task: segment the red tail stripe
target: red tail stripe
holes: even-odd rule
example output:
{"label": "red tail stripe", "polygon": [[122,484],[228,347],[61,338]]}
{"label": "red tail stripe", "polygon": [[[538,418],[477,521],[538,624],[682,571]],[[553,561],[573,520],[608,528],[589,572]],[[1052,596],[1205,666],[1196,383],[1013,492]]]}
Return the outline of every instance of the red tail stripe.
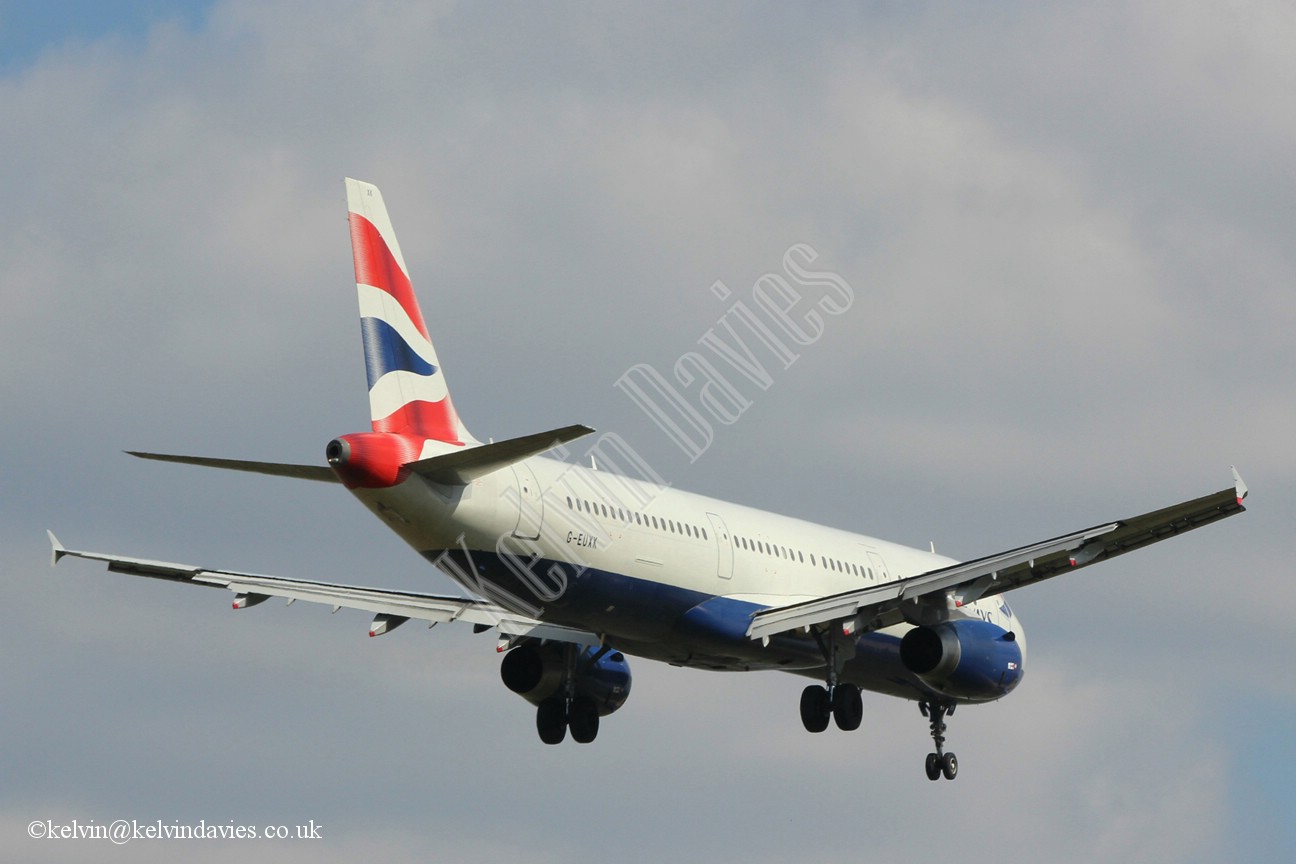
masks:
{"label": "red tail stripe", "polygon": [[375,432],[393,433],[415,435],[457,445],[463,443],[459,438],[454,408],[448,396],[439,402],[411,401],[386,417],[373,420],[372,427]]}
{"label": "red tail stripe", "polygon": [[397,300],[420,333],[426,338],[430,338],[409,279],[402,269],[377,229],[369,220],[357,213],[349,212],[349,219],[356,279],[357,283],[370,285],[387,292]]}

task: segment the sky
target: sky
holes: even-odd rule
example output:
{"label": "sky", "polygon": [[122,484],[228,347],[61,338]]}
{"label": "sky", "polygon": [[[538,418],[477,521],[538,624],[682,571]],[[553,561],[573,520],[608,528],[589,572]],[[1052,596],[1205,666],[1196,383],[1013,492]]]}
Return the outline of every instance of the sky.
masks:
{"label": "sky", "polygon": [[[220,2],[0,4],[0,177],[16,203],[0,214],[1,573],[7,598],[0,628],[0,849],[21,861],[289,861],[506,859],[553,862],[912,857],[916,848],[972,864],[1010,860],[1178,862],[1273,859],[1293,848],[1294,587],[1286,547],[1296,515],[1296,342],[1295,11],[1285,2],[671,4]],[[445,626],[367,639],[368,615],[274,602],[234,614],[224,593],[121,576],[77,560],[49,569],[48,528],[68,546],[278,575],[441,592],[453,588],[338,487],[131,460],[124,449],[319,463],[330,438],[368,426],[342,177],[381,186],[460,414],[477,437],[507,438],[579,422],[622,436],[671,485],[968,559],[1228,488],[1235,464],[1251,488],[1246,514],[1011,596],[1031,646],[1023,684],[1003,702],[959,709],[947,734],[962,767],[956,783],[926,781],[927,726],[914,705],[867,694],[861,731],[806,735],[796,713],[803,679],[771,673],[711,674],[633,660],[634,693],[590,746],[539,744],[532,708],[499,683],[493,637]],[[681,448],[615,382],[639,363],[667,375],[738,302],[750,303],[800,243],[855,299],[761,385],[737,379],[746,409],[697,448]],[[130,842],[30,839],[32,822],[107,824],[121,818],[145,824],[319,826],[318,840]]]}

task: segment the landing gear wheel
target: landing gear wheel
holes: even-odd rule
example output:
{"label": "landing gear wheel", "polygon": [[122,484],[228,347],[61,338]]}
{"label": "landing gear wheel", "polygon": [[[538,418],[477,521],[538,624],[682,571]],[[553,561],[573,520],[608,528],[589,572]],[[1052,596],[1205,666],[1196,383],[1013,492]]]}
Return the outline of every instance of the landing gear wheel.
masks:
{"label": "landing gear wheel", "polygon": [[826,730],[831,716],[833,707],[831,698],[827,689],[820,685],[809,685],[803,691],[800,702],[801,719],[806,730],[812,733],[819,733]]}
{"label": "landing gear wheel", "polygon": [[545,744],[554,745],[561,743],[565,738],[568,722],[565,700],[558,698],[552,698],[541,703],[537,708],[536,721],[537,730],[541,739]]}
{"label": "landing gear wheel", "polygon": [[951,752],[946,752],[941,760],[941,771],[947,780],[954,780],[958,772],[958,762],[955,754]]}
{"label": "landing gear wheel", "polygon": [[591,702],[573,702],[569,710],[567,720],[573,740],[582,744],[590,743],[595,740],[599,729],[599,717],[596,707]]}
{"label": "landing gear wheel", "polygon": [[929,780],[934,781],[940,779],[942,772],[941,758],[935,753],[929,753],[926,758],[926,765],[925,763],[926,774]]}
{"label": "landing gear wheel", "polygon": [[833,717],[838,728],[844,731],[853,731],[859,728],[862,721],[863,708],[861,695],[858,687],[852,684],[840,684],[833,688],[831,700]]}

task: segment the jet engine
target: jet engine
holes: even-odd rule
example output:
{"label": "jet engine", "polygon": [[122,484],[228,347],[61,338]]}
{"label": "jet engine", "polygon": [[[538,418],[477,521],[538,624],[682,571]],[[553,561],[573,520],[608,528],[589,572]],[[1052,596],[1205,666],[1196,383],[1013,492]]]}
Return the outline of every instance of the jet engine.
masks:
{"label": "jet engine", "polygon": [[1023,673],[1023,659],[1021,647],[1014,633],[991,623],[975,619],[960,619],[912,629],[902,638],[899,655],[905,668],[938,693],[954,699],[973,701],[990,701],[1006,695],[1019,683]]}
{"label": "jet engine", "polygon": [[[629,696],[631,682],[630,668],[623,654],[593,646],[581,648],[557,643],[526,642],[506,653],[501,666],[501,678],[508,688],[537,706],[554,698],[564,698],[570,668],[573,679],[571,702],[593,705],[599,716],[605,716],[619,709]],[[576,651],[576,657],[569,667],[568,651]]]}

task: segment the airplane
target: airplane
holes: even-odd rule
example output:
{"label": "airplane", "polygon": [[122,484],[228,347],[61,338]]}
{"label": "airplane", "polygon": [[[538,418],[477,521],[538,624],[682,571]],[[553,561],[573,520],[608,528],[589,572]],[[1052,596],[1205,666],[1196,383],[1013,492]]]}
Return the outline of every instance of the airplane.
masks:
{"label": "airplane", "polygon": [[1248,490],[1235,468],[1232,487],[1192,500],[966,561],[687,492],[631,474],[636,455],[616,436],[601,437],[595,449],[613,471],[542,455],[594,432],[581,424],[484,444],[472,435],[456,412],[380,190],[349,177],[345,181],[372,427],[328,442],[323,465],[306,465],[136,452],[136,457],[341,484],[407,544],[471,595],[458,597],[286,578],[65,548],[50,531],[54,565],[65,556],[107,562],[107,571],[229,590],[237,610],[277,597],[371,612],[370,637],[388,633],[409,620],[471,623],[478,632],[497,631],[503,684],[535,706],[535,728],[545,744],[594,741],[602,719],[624,706],[632,686],[628,656],[711,670],[781,670],[817,680],[802,692],[799,714],[806,731],[855,730],[862,724],[864,690],[917,702],[935,746],[924,762],[928,779],[955,779],[959,761],[945,746],[946,721],[959,705],[992,702],[1010,694],[1022,680],[1027,651],[1022,625],[1003,597],[1007,592],[1082,568],[1244,511]]}

